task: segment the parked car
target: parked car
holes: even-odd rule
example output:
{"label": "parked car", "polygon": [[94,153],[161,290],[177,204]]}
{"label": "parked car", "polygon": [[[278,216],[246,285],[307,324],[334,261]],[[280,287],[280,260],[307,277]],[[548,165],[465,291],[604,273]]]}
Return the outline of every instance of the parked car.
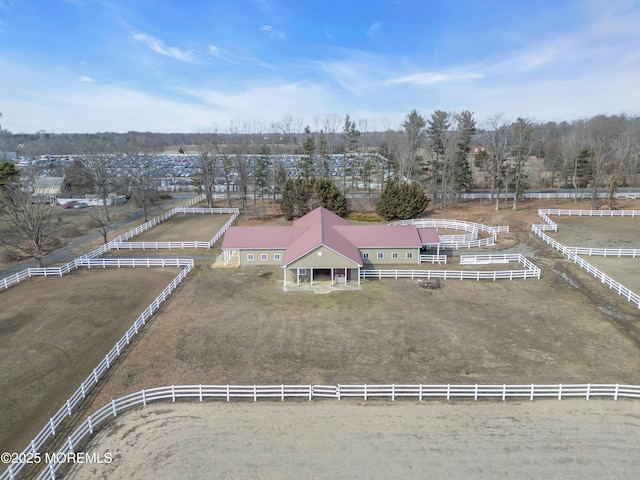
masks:
{"label": "parked car", "polygon": [[86,203],[78,203],[72,207],[75,209],[78,209],[87,208],[89,205]]}
{"label": "parked car", "polygon": [[68,201],[61,206],[65,209],[68,209],[76,207],[74,206],[79,202],[75,201]]}

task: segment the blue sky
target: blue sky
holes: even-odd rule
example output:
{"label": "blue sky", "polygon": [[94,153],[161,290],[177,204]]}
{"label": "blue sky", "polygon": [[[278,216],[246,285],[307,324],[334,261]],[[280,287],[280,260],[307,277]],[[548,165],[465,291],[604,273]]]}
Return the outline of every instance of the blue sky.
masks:
{"label": "blue sky", "polygon": [[640,114],[640,1],[623,0],[207,0],[0,0],[0,107],[2,127],[13,132],[86,132],[109,131],[203,132],[231,128],[265,131],[289,115],[299,124],[322,129],[327,118],[343,118],[346,113],[360,122],[361,130],[400,128],[403,119],[413,108],[428,116],[435,110],[472,111],[479,123],[500,112],[509,120],[522,116],[537,121],[568,121],[600,114]]}

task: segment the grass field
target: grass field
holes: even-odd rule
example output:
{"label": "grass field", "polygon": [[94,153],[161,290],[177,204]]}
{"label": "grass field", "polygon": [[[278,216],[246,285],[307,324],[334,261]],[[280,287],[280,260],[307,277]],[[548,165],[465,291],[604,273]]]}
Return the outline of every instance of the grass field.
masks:
{"label": "grass field", "polygon": [[133,269],[103,269],[79,270],[60,278],[33,278],[0,293],[0,451],[21,451],[26,445],[79,386],[141,313],[179,272],[176,268],[158,269],[137,268]]}
{"label": "grass field", "polygon": [[[517,244],[535,257],[534,262],[542,268],[543,279],[489,282],[445,281],[441,290],[425,291],[410,280],[367,280],[360,291],[323,294],[282,292],[282,270],[277,268],[210,269],[211,262],[199,262],[195,272],[149,325],[142,336],[112,370],[90,401],[89,411],[115,397],[144,388],[168,384],[361,383],[640,383],[640,334],[637,308],[628,304],[530,233],[530,223],[540,223],[534,212],[546,205],[527,201],[518,212],[468,204],[430,214],[437,218],[456,218],[512,227],[512,233],[504,236],[494,251]],[[9,407],[0,409],[10,420],[14,415],[24,434],[8,436],[1,446],[10,451],[20,451],[53,411],[74,391],[88,372],[72,374],[77,361],[49,360],[46,353],[65,342],[65,349],[78,350],[74,355],[94,355],[88,365],[95,365],[174,274],[160,278],[159,270],[139,269],[95,272],[105,278],[90,289],[95,295],[82,294],[93,271],[56,279],[33,281],[0,294],[0,302],[14,308],[10,318],[0,309],[0,326],[8,326],[0,337],[2,348],[10,348],[20,331],[49,333],[41,348],[35,340],[30,348],[39,355],[34,366],[58,364],[67,367],[36,386],[28,382],[2,401]],[[29,415],[14,410],[37,391],[41,401],[33,406],[35,414]],[[211,227],[208,216],[196,216],[201,225],[193,225],[181,239],[192,240],[190,232]],[[111,332],[94,336],[93,344],[80,342],[82,329]],[[239,220],[245,224],[265,223],[263,219],[246,215]],[[78,311],[70,322],[67,311],[72,307]],[[147,293],[144,299],[137,293],[140,284]],[[146,256],[167,253],[147,251]],[[106,278],[118,274],[121,281]],[[169,220],[164,228],[173,229]]]}

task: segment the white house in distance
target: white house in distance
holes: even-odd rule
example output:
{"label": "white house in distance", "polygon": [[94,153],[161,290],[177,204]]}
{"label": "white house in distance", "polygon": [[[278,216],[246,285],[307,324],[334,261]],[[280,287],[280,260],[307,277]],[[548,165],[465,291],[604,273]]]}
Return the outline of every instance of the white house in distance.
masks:
{"label": "white house in distance", "polygon": [[330,280],[332,285],[360,282],[360,269],[406,264],[419,264],[421,248],[440,247],[440,238],[435,228],[418,228],[414,225],[353,225],[322,206],[295,221],[291,226],[235,226],[228,229],[223,240],[222,248],[225,265],[236,255],[239,266],[280,265],[284,272],[284,287],[305,282],[312,284],[320,279]]}

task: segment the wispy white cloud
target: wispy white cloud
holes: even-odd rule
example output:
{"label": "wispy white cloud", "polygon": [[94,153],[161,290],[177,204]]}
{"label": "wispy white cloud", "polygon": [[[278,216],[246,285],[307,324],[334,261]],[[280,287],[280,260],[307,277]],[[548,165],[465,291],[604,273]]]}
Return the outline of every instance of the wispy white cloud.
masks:
{"label": "wispy white cloud", "polygon": [[207,54],[210,56],[226,62],[238,65],[242,63],[239,58],[224,50],[214,45],[208,45],[207,50]]}
{"label": "wispy white cloud", "polygon": [[80,78],[79,76],[79,81],[89,83],[94,81],[91,77],[87,76],[81,76]]}
{"label": "wispy white cloud", "polygon": [[207,54],[210,56],[234,65],[244,65],[248,64],[255,65],[273,70],[274,66],[257,58],[253,57],[240,56],[214,45],[208,45],[207,50]]}
{"label": "wispy white cloud", "polygon": [[147,46],[153,51],[162,55],[170,57],[181,61],[194,63],[196,59],[191,51],[183,50],[177,47],[166,46],[163,41],[145,33],[133,34],[134,39],[141,42]]}
{"label": "wispy white cloud", "polygon": [[265,25],[260,27],[260,31],[264,32],[265,34],[271,38],[284,39],[286,38],[286,34],[284,32],[276,30],[271,26],[269,25]]}
{"label": "wispy white cloud", "polygon": [[427,86],[444,83],[471,80],[483,78],[483,75],[479,73],[462,73],[458,74],[446,73],[420,72],[400,77],[392,78],[386,81],[387,84],[411,84],[423,86]]}
{"label": "wispy white cloud", "polygon": [[379,40],[378,35],[384,23],[377,21],[370,26],[367,31],[367,36],[372,40],[378,44]]}

